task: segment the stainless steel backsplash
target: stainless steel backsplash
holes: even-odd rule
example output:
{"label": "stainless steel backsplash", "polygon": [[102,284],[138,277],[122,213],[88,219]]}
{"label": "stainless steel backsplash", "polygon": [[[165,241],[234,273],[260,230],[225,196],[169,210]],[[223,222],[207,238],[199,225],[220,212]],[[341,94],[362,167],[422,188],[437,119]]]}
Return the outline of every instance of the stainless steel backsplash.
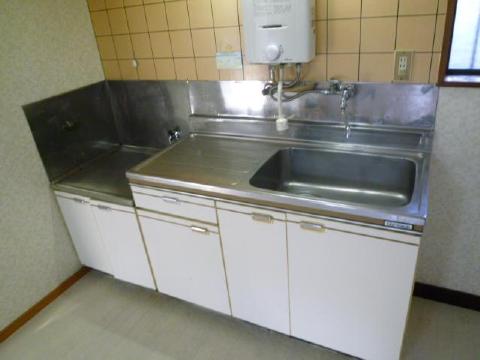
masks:
{"label": "stainless steel backsplash", "polygon": [[63,94],[23,106],[24,111],[49,179],[53,180],[73,169],[113,149],[119,142],[105,82],[100,82]]}
{"label": "stainless steel backsplash", "polygon": [[179,126],[186,135],[190,130],[190,124],[189,120],[190,110],[187,82],[181,81],[108,81],[108,85],[112,106],[120,140],[123,144],[161,148],[168,147],[168,130]]}
{"label": "stainless steel backsplash", "polygon": [[[57,96],[27,105],[23,107],[49,178],[53,180],[69,171],[122,144],[162,149],[169,146],[168,130],[180,126],[184,137],[192,131],[201,132],[263,134],[275,133],[273,119],[277,114],[277,103],[261,93],[264,82],[256,81],[104,81]],[[396,127],[406,131],[415,130],[429,131],[434,129],[438,89],[431,85],[357,83],[356,94],[349,100],[348,111],[351,123],[367,127],[383,128]],[[338,133],[338,138],[343,139],[339,97],[316,94],[310,94],[285,104],[285,113],[293,122],[287,136],[298,136],[302,134],[307,140],[314,140],[327,130],[322,125],[328,124],[332,132]],[[405,141],[418,142],[417,135],[405,134]],[[364,135],[359,132],[352,135],[351,141]],[[316,83],[317,88],[327,87],[327,83]],[[384,141],[389,141],[386,132]]]}
{"label": "stainless steel backsplash", "polygon": [[[438,88],[432,85],[422,84],[391,84],[357,83],[355,95],[349,99],[347,111],[351,123],[379,126],[389,126],[424,129],[434,129],[435,123],[435,117],[438,95]],[[204,81],[191,81],[189,85],[189,90],[191,109],[192,114],[201,117],[218,117],[265,118],[270,119],[275,118],[278,112],[277,103],[268,96],[262,96],[263,81],[224,81],[220,82]],[[324,95],[312,93],[299,98],[291,102],[284,103],[284,112],[290,119],[316,122],[341,123],[340,114],[340,96]],[[328,88],[328,83],[315,83],[316,88]]]}

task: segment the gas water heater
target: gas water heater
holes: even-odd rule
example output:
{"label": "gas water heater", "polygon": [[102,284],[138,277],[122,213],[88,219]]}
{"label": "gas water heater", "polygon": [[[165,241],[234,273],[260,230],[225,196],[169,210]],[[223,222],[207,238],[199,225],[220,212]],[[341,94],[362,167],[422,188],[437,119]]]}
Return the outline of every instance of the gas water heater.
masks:
{"label": "gas water heater", "polygon": [[307,63],[311,61],[315,55],[315,0],[243,0],[244,28],[247,59],[249,63],[270,64]]}

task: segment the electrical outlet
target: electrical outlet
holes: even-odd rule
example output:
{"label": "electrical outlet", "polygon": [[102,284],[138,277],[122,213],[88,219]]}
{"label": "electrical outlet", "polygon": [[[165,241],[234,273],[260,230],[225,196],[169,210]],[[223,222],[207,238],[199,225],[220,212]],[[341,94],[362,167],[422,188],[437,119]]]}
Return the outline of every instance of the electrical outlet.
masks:
{"label": "electrical outlet", "polygon": [[400,55],[402,56],[399,56],[399,65],[398,70],[399,74],[405,74],[408,70],[408,56],[404,55]]}
{"label": "electrical outlet", "polygon": [[413,55],[413,51],[395,51],[395,67],[394,80],[399,81],[406,81],[410,80],[412,67]]}

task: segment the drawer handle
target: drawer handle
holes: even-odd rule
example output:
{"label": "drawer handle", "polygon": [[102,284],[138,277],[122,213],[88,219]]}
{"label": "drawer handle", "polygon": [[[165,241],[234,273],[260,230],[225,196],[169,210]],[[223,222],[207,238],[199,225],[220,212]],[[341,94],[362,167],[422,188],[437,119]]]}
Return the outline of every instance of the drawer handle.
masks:
{"label": "drawer handle", "polygon": [[324,225],[312,223],[302,222],[301,221],[300,226],[303,230],[314,231],[322,233],[326,231],[326,229]]}
{"label": "drawer handle", "polygon": [[209,230],[205,228],[195,226],[191,226],[190,229],[195,232],[204,234],[208,234],[209,232]]}
{"label": "drawer handle", "polygon": [[163,196],[162,199],[165,202],[173,204],[177,204],[181,202],[177,199],[172,197]]}
{"label": "drawer handle", "polygon": [[273,223],[274,218],[270,215],[263,214],[257,213],[252,213],[251,215],[253,220],[260,222],[269,223]]}

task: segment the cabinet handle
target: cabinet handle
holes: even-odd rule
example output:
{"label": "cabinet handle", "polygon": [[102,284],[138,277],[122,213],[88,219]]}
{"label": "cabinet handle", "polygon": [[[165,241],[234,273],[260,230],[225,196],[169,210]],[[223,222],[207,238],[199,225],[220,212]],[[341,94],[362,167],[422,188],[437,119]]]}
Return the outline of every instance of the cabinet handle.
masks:
{"label": "cabinet handle", "polygon": [[252,213],[251,216],[253,220],[260,222],[269,223],[273,223],[274,218],[272,216],[264,214],[256,213]]}
{"label": "cabinet handle", "polygon": [[195,232],[204,234],[208,234],[209,232],[209,230],[205,228],[195,226],[191,226],[190,229]]}
{"label": "cabinet handle", "polygon": [[112,209],[110,207],[101,205],[94,205],[99,209],[105,211],[112,211]]}
{"label": "cabinet handle", "polygon": [[326,229],[324,225],[312,223],[302,222],[301,221],[300,226],[301,228],[305,230],[314,231],[322,233],[326,231]]}
{"label": "cabinet handle", "polygon": [[88,202],[88,201],[78,198],[72,198],[72,200],[78,203],[83,204],[87,204]]}
{"label": "cabinet handle", "polygon": [[163,198],[162,196],[162,200],[165,202],[174,204],[178,204],[180,201],[178,199],[171,197],[164,196]]}

